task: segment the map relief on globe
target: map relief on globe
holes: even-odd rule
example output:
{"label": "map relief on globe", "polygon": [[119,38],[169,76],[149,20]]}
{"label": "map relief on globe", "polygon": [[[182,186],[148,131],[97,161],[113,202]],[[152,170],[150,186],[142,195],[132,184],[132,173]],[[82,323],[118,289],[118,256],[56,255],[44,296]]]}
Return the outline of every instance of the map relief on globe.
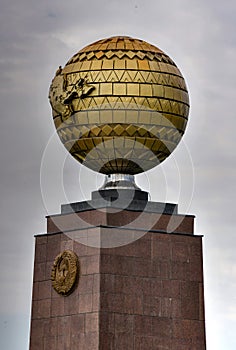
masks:
{"label": "map relief on globe", "polygon": [[87,167],[93,170],[110,176],[114,174],[123,174],[134,175],[151,169],[167,158],[178,144],[185,131],[189,112],[189,96],[183,76],[171,58],[158,48],[142,40],[120,36],[96,41],[82,49],[69,60],[64,67],[59,67],[50,87],[49,95],[55,126],[60,139],[66,148],[74,158]]}

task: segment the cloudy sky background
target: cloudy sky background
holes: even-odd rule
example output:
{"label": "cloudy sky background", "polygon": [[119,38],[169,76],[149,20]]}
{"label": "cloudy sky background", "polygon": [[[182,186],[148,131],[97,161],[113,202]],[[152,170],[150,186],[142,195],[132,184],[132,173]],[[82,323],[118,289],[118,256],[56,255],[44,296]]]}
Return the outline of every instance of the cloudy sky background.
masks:
{"label": "cloudy sky background", "polygon": [[232,0],[219,1],[205,0],[120,0],[78,1],[44,0],[0,0],[0,147],[1,224],[0,249],[0,348],[6,350],[23,350],[28,348],[34,247],[34,234],[46,232],[45,215],[59,212],[62,203],[89,199],[91,191],[96,189],[102,181],[102,177],[84,169],[69,156],[55,135],[47,96],[50,83],[59,65],[64,65],[73,54],[90,42],[115,35],[127,35],[145,40],[161,48],[177,63],[187,82],[191,100],[190,119],[184,139],[170,158],[157,168],[138,177],[138,183],[146,190],[150,191],[153,201],[179,202],[179,212],[196,214],[195,232],[204,235],[205,300],[206,304],[206,325],[208,350],[234,350],[236,346],[236,316],[235,195],[235,177],[236,173],[235,154],[236,142],[235,137],[236,63],[236,2]]}

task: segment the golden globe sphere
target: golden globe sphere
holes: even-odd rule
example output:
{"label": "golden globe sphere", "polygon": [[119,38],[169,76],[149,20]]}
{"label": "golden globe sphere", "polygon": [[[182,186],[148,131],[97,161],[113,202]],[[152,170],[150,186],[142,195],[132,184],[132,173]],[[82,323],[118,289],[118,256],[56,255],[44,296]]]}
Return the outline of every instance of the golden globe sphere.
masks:
{"label": "golden globe sphere", "polygon": [[129,174],[133,175],[149,170],[167,158],[176,147],[185,131],[189,112],[189,96],[183,76],[171,58],[158,48],[142,40],[119,36],[101,40],[87,46],[74,55],[67,63],[64,68],[59,67],[50,87],[49,96],[52,108],[54,122],[61,141],[74,158],[92,170],[106,174]]}

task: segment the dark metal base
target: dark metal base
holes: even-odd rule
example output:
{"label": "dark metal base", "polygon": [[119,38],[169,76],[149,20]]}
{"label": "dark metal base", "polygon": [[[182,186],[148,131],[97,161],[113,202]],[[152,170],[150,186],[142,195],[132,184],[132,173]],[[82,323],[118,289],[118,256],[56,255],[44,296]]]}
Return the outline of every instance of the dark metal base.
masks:
{"label": "dark metal base", "polygon": [[123,189],[117,188],[119,189],[103,189],[96,191],[92,192],[92,200],[103,199],[107,200],[112,202],[120,199],[125,200],[132,201],[136,200],[148,202],[148,192],[143,191],[134,189]]}
{"label": "dark metal base", "polygon": [[148,193],[144,191],[139,190],[127,189],[111,189],[107,190],[100,190],[92,192],[92,200],[85,201],[66,204],[61,205],[61,214],[68,214],[74,212],[79,212],[89,210],[98,210],[104,208],[110,208],[128,210],[143,212],[143,211],[148,212],[168,214],[178,214],[178,205],[170,203],[154,202],[148,201]]}

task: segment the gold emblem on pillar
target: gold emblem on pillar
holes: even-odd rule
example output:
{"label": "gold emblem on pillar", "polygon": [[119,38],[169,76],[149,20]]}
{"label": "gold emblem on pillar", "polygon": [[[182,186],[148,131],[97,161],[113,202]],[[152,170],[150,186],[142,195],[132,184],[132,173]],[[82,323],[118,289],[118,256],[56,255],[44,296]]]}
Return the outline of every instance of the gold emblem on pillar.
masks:
{"label": "gold emblem on pillar", "polygon": [[53,265],[51,275],[52,285],[55,291],[59,294],[66,296],[73,292],[78,282],[80,273],[79,259],[75,253],[69,250],[66,250],[60,254],[56,257]]}

